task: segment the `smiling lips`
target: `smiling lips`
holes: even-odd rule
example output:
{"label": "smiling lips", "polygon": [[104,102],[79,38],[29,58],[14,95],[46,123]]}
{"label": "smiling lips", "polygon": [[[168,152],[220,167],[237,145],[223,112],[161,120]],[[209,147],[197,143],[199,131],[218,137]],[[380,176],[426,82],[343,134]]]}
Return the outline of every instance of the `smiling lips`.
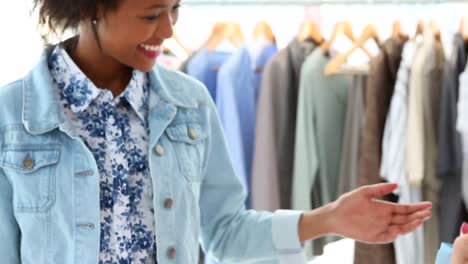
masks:
{"label": "smiling lips", "polygon": [[159,56],[161,52],[161,47],[156,45],[150,45],[140,44],[139,47],[144,54],[148,57],[152,59],[153,59]]}

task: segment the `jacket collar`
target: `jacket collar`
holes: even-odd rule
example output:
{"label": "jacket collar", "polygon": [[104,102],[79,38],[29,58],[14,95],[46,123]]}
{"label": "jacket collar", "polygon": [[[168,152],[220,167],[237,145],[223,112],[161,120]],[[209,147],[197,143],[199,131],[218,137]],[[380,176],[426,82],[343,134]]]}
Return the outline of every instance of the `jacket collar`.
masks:
{"label": "jacket collar", "polygon": [[[54,86],[52,77],[47,63],[49,55],[55,47],[53,46],[46,49],[41,56],[38,63],[28,74],[23,80],[23,109],[22,118],[23,124],[28,132],[32,134],[42,134],[57,128],[61,125],[66,122],[65,116],[60,110],[59,103],[52,88]],[[168,70],[160,66],[156,66],[149,74],[150,81],[149,106],[149,112],[150,114],[162,105],[172,105],[177,107],[192,108],[197,107],[197,102],[189,90],[190,87],[185,85],[178,85],[178,75],[174,74],[170,74]]]}

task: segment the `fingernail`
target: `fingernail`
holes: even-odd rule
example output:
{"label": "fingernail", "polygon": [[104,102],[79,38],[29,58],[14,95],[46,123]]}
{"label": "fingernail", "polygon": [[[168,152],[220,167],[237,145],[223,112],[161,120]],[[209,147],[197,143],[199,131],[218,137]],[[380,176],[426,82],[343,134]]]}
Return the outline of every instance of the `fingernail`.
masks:
{"label": "fingernail", "polygon": [[460,235],[463,235],[468,234],[468,223],[463,223],[461,227]]}

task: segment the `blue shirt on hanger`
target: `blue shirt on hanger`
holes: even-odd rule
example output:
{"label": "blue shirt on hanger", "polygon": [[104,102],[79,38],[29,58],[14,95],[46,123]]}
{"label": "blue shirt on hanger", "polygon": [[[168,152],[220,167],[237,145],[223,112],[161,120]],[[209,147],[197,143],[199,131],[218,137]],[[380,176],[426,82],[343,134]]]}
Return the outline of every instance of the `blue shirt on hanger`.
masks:
{"label": "blue shirt on hanger", "polygon": [[206,48],[205,48],[196,53],[188,63],[187,68],[187,73],[191,76],[197,79],[203,83],[207,87],[212,98],[216,101],[217,83],[217,78],[219,69],[222,65],[229,57],[231,54],[230,52],[222,51],[210,51]]}
{"label": "blue shirt on hanger", "polygon": [[[232,55],[222,66],[218,74],[217,93],[216,103],[223,127],[225,131],[228,144],[231,150],[237,152],[232,156],[241,157],[244,164],[244,172],[239,175],[245,175],[244,182],[249,194],[251,191],[249,187],[252,163],[255,131],[257,102],[262,74],[263,67],[278,50],[275,44],[270,43],[264,46],[255,55],[255,48],[248,45],[246,45]],[[247,200],[247,208],[251,207],[250,195]]]}

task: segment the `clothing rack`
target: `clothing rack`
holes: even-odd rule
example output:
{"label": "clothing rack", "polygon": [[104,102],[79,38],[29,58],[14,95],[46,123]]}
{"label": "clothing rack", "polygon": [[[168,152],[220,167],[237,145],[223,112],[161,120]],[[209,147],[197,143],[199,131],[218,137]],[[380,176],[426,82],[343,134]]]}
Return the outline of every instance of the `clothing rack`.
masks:
{"label": "clothing rack", "polygon": [[334,5],[353,4],[363,4],[367,5],[386,4],[435,4],[458,3],[466,3],[466,1],[460,0],[187,0],[183,2],[184,5],[193,6],[225,5],[317,5],[330,4]]}

